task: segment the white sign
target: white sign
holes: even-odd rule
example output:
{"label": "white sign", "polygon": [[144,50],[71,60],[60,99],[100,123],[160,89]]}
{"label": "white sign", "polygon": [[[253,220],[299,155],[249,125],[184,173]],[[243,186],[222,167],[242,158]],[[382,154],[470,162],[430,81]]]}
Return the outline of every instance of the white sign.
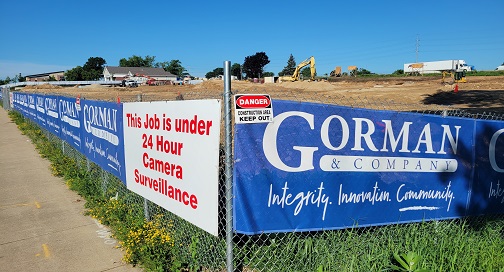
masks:
{"label": "white sign", "polygon": [[273,111],[272,106],[271,99],[269,95],[261,94],[242,94],[238,95],[235,95],[235,123],[239,124],[250,123],[264,123],[273,121]]}
{"label": "white sign", "polygon": [[221,108],[221,100],[195,100],[191,101],[168,101],[125,103],[123,108],[126,180],[127,188],[133,191],[208,232],[214,235],[218,235],[218,191],[219,147]]}

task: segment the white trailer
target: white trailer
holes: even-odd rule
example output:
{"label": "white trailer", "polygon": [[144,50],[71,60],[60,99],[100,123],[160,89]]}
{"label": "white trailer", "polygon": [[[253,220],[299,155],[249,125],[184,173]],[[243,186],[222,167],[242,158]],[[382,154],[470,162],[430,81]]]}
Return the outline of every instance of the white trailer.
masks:
{"label": "white trailer", "polygon": [[433,73],[452,72],[458,71],[461,72],[467,72],[472,71],[472,67],[467,65],[464,60],[444,60],[442,61],[423,62],[415,63],[408,63],[404,64],[404,73],[418,73],[422,74]]}

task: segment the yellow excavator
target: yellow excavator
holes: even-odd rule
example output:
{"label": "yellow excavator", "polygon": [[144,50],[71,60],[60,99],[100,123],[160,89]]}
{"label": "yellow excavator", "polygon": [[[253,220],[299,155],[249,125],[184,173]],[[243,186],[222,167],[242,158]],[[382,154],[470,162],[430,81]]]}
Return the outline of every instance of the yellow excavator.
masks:
{"label": "yellow excavator", "polygon": [[296,67],[293,75],[291,76],[286,76],[280,77],[280,81],[291,81],[291,82],[300,80],[301,70],[303,68],[308,65],[310,65],[310,69],[311,75],[310,80],[315,80],[316,71],[315,64],[315,59],[312,55],[311,57],[303,61],[299,64]]}
{"label": "yellow excavator", "polygon": [[443,71],[442,74],[443,82],[445,82],[446,77],[451,77],[455,83],[467,83],[466,76],[466,72],[462,70],[460,70],[455,71]]}

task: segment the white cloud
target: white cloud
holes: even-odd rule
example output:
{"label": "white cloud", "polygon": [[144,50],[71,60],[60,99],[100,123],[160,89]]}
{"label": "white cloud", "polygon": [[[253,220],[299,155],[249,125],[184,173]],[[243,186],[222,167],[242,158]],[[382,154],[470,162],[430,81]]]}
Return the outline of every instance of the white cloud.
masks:
{"label": "white cloud", "polygon": [[7,77],[13,78],[20,73],[24,76],[28,75],[44,73],[59,71],[65,71],[74,67],[71,67],[62,65],[44,64],[10,61],[0,60],[0,79],[3,79]]}

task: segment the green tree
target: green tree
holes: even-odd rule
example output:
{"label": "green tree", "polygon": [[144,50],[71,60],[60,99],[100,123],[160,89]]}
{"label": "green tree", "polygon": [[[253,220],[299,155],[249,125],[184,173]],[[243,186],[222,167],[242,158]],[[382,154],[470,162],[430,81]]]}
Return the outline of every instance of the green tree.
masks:
{"label": "green tree", "polygon": [[83,67],[82,76],[83,80],[90,80],[88,81],[96,80],[100,79],[100,78],[103,74],[103,70],[106,63],[105,59],[104,59],[100,57],[90,57]]}
{"label": "green tree", "polygon": [[404,70],[403,69],[399,69],[395,71],[391,74],[396,75],[403,75],[404,74]]}
{"label": "green tree", "polygon": [[356,75],[367,75],[374,74],[366,69],[362,68],[358,68],[358,70],[356,70]]}
{"label": "green tree", "polygon": [[236,76],[240,81],[242,78],[242,74],[241,65],[237,63],[234,63],[231,67],[231,71],[230,71],[232,76]]}
{"label": "green tree", "polygon": [[12,79],[11,81],[10,77],[7,76],[4,80],[1,80],[0,78],[0,85],[3,85],[11,83]]}
{"label": "green tree", "polygon": [[[310,67],[304,67],[300,72],[304,79],[308,79],[311,78],[311,71]],[[314,76],[316,76],[316,71],[315,74]]]}
{"label": "green tree", "polygon": [[179,60],[170,60],[172,61],[159,62],[154,65],[155,67],[159,68],[163,68],[164,70],[180,77],[182,77],[184,73],[184,72],[188,71],[181,65],[181,61]]}
{"label": "green tree", "polygon": [[274,75],[274,73],[272,72],[263,72],[263,75],[261,76],[266,77],[273,77]]}
{"label": "green tree", "polygon": [[104,59],[100,57],[90,57],[83,67],[84,70],[97,70],[101,72],[103,71],[104,66],[106,63],[105,59]]}
{"label": "green tree", "polygon": [[224,73],[224,69],[222,68],[215,68],[213,71],[206,73],[205,77],[208,79],[218,77],[219,75],[223,75]]}
{"label": "green tree", "polygon": [[106,63],[105,59],[98,57],[90,57],[87,61],[83,66],[78,66],[66,71],[65,74],[65,79],[69,81],[92,81],[97,80],[101,78],[103,74],[103,70]]}
{"label": "green tree", "polygon": [[127,59],[125,58],[120,59],[119,64],[120,67],[154,67],[155,56],[150,56],[148,55],[143,58],[140,56],[133,55],[133,56]]}
{"label": "green tree", "polygon": [[264,68],[270,61],[266,53],[262,52],[258,52],[254,55],[246,57],[243,64],[243,70],[248,78],[257,78],[261,77]]}
{"label": "green tree", "polygon": [[165,70],[173,74],[181,77],[186,70],[181,64],[181,61],[179,60],[171,60]]}
{"label": "green tree", "polygon": [[18,82],[24,82],[26,81],[26,77],[23,77],[21,73],[20,73],[16,76],[15,80]]}
{"label": "green tree", "polygon": [[80,81],[84,80],[83,75],[84,71],[83,67],[79,66],[77,66],[65,72],[65,79],[68,81]]}
{"label": "green tree", "polygon": [[280,76],[284,76],[293,75],[296,67],[296,63],[294,58],[292,54],[290,54],[290,56],[287,62],[287,64],[282,71],[277,74]]}

